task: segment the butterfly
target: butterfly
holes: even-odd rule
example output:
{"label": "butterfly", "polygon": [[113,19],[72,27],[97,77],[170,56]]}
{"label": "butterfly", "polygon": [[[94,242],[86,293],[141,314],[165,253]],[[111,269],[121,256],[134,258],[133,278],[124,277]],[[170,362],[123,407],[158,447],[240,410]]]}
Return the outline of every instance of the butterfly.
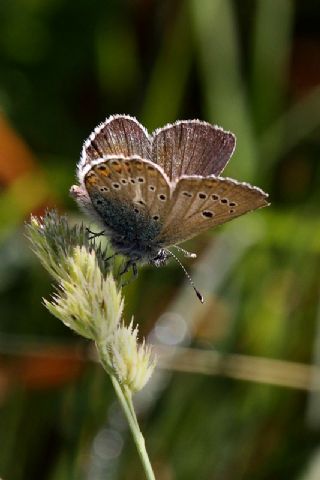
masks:
{"label": "butterfly", "polygon": [[133,117],[126,115],[112,115],[96,127],[84,143],[77,171],[79,185],[71,186],[70,193],[82,210],[103,227],[103,235],[108,236],[114,251],[128,258],[124,272],[131,267],[137,272],[136,262],[147,262],[157,266],[163,265],[169,256],[176,256],[168,249],[210,228],[228,221],[250,211],[268,205],[268,195],[259,188],[220,175],[234,151],[236,140],[235,135],[207,122],[196,120],[177,121],[156,130],[151,134]]}

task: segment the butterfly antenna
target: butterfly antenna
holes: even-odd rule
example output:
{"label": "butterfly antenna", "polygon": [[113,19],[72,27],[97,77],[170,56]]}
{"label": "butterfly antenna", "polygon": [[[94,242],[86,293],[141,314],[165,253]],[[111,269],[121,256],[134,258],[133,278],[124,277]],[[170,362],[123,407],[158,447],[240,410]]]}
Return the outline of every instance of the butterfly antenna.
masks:
{"label": "butterfly antenna", "polygon": [[172,248],[174,248],[183,253],[186,258],[196,258],[197,256],[197,254],[192,252],[190,252],[186,250],[179,246],[175,245],[173,245]]}
{"label": "butterfly antenna", "polygon": [[179,264],[188,280],[195,292],[197,296],[201,303],[204,303],[204,298],[196,287],[190,275],[187,271],[186,269],[179,259],[174,253],[167,249],[166,248],[166,252],[175,259],[178,264]]}

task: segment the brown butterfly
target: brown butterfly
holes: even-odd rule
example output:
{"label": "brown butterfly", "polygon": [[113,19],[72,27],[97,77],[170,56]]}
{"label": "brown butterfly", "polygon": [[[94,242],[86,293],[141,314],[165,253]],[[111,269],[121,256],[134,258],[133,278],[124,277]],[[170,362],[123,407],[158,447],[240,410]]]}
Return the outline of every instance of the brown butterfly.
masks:
{"label": "brown butterfly", "polygon": [[168,256],[177,257],[168,249],[214,226],[224,223],[249,211],[268,205],[268,195],[259,188],[232,179],[219,176],[235,149],[235,136],[221,128],[199,120],[178,121],[156,130],[151,134],[134,118],[127,115],[114,115],[96,127],[84,144],[77,172],[80,186],[72,186],[70,191],[82,210],[91,216],[103,227],[103,234],[108,236],[115,251],[128,257],[125,272],[131,265],[136,274],[136,262],[146,261],[157,266],[164,264]]}

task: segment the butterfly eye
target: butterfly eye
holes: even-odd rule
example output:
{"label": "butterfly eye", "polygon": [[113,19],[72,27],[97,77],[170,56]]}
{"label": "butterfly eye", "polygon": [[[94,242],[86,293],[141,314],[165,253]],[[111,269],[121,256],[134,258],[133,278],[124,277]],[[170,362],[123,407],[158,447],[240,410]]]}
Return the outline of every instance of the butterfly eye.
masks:
{"label": "butterfly eye", "polygon": [[142,177],[138,177],[138,179],[137,179],[139,183],[144,183],[145,181],[146,180]]}
{"label": "butterfly eye", "polygon": [[127,183],[128,183],[126,179],[122,178],[121,181],[121,182],[123,185],[127,185]]}
{"label": "butterfly eye", "polygon": [[152,185],[150,185],[149,188],[150,191],[155,191],[155,187]]}
{"label": "butterfly eye", "polygon": [[226,204],[228,203],[228,199],[226,198],[222,198],[220,201],[221,203]]}
{"label": "butterfly eye", "polygon": [[113,183],[112,184],[112,188],[116,189],[120,189],[120,184],[115,182]]}
{"label": "butterfly eye", "polygon": [[204,193],[200,192],[198,195],[200,199],[206,199],[207,197],[208,196]]}
{"label": "butterfly eye", "polygon": [[136,203],[140,203],[139,204],[144,206],[145,204],[146,203],[142,200],[140,200]]}
{"label": "butterfly eye", "polygon": [[107,187],[101,187],[98,189],[102,192],[108,192],[109,190],[109,188]]}
{"label": "butterfly eye", "polygon": [[211,197],[213,201],[217,201],[219,198],[219,196],[215,194],[212,194]]}
{"label": "butterfly eye", "polygon": [[211,218],[215,215],[214,214],[212,211],[206,210],[202,212],[202,215],[207,218]]}
{"label": "butterfly eye", "polygon": [[159,194],[158,196],[159,200],[164,201],[166,200],[166,195],[162,194]]}
{"label": "butterfly eye", "polygon": [[229,212],[231,214],[235,212],[235,210],[234,209],[230,209]]}
{"label": "butterfly eye", "polygon": [[131,177],[130,181],[133,185],[135,182],[136,181],[132,178]]}
{"label": "butterfly eye", "polygon": [[237,205],[235,202],[231,202],[230,201],[229,206],[233,207]]}
{"label": "butterfly eye", "polygon": [[159,216],[158,215],[154,215],[152,218],[154,219],[152,220],[158,221],[159,220]]}
{"label": "butterfly eye", "polygon": [[134,210],[135,213],[139,213],[139,209],[135,207]]}

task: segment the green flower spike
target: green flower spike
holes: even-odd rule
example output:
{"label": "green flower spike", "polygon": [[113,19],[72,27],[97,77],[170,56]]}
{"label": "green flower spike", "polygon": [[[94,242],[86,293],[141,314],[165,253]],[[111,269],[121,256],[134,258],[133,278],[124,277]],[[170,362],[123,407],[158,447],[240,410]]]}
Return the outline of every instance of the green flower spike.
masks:
{"label": "green flower spike", "polygon": [[102,251],[89,237],[89,233],[83,225],[79,226],[69,227],[66,217],[61,217],[55,212],[49,212],[42,218],[32,217],[27,227],[27,235],[32,244],[33,250],[45,268],[56,281],[56,290],[50,301],[44,300],[45,307],[66,325],[77,333],[95,342],[101,364],[109,375],[120,403],[128,421],[147,479],[151,480],[155,479],[145,446],[144,440],[138,424],[132,401],[132,394],[142,389],[150,378],[155,366],[155,361],[151,353],[151,349],[143,343],[139,345],[137,341],[138,330],[131,322],[128,327],[123,324],[122,316],[123,310],[123,300],[120,288],[115,280]]}

